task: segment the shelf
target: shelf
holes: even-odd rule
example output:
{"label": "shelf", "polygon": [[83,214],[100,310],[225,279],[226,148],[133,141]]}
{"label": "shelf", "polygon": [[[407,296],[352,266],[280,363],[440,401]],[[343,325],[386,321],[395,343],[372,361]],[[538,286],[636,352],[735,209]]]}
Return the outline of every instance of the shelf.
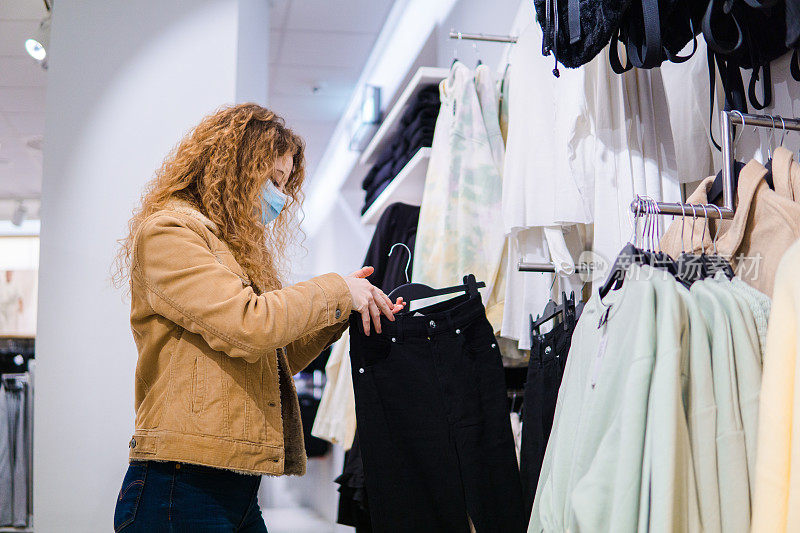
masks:
{"label": "shelf", "polygon": [[448,76],[451,69],[431,67],[420,67],[402,93],[363,152],[359,160],[362,165],[367,165],[378,155],[387,144],[391,142],[400,125],[400,121],[407,104],[425,87],[431,85],[437,85]]}
{"label": "shelf", "polygon": [[387,207],[393,203],[400,202],[412,205],[420,205],[422,200],[429,158],[430,158],[431,148],[425,147],[420,149],[389,184],[386,188],[375,200],[361,218],[362,223],[366,225],[372,225],[376,224]]}

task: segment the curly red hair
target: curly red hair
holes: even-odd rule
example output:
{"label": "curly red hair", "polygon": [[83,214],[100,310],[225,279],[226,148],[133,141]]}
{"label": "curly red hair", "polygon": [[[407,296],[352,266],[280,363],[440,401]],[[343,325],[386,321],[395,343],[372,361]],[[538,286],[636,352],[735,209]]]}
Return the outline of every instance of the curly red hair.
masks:
{"label": "curly red hair", "polygon": [[[263,291],[279,288],[286,274],[284,260],[287,246],[299,229],[297,213],[302,202],[302,186],[305,176],[304,141],[286,126],[284,119],[254,102],[224,107],[206,117],[172,150],[145,189],[139,206],[134,210],[126,237],[121,240],[114,281],[120,286],[129,278],[134,237],[140,225],[148,216],[166,207],[172,199],[181,199],[189,202],[218,226],[222,237],[256,286]],[[286,206],[278,218],[266,226],[262,221],[262,195],[268,180],[273,179],[275,161],[289,153],[293,160],[293,169],[283,189],[288,198]]]}

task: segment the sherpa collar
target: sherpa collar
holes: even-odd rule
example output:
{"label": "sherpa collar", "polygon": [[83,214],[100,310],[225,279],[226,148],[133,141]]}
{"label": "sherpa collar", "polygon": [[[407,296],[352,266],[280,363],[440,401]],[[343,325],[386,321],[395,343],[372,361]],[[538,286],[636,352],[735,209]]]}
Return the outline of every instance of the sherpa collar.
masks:
{"label": "sherpa collar", "polygon": [[192,217],[204,224],[211,232],[218,236],[220,232],[218,226],[206,216],[202,213],[190,202],[179,198],[175,198],[169,201],[168,206],[169,209],[183,213]]}

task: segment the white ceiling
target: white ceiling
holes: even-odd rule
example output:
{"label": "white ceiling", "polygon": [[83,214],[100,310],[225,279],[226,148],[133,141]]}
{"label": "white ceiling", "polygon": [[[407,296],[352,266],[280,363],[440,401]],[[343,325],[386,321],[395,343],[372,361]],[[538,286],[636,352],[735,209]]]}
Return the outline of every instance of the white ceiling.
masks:
{"label": "white ceiling", "polygon": [[287,120],[288,125],[307,140],[307,176],[312,175],[344,110],[392,5],[394,0],[273,0],[271,13],[269,90],[269,107]]}
{"label": "white ceiling", "polygon": [[[347,104],[368,56],[394,0],[271,0],[269,79],[269,107],[286,119],[288,125],[307,140],[308,175],[312,175]],[[46,11],[42,0],[0,0],[0,220],[7,217],[14,204],[6,199],[39,196],[41,189],[41,151],[29,146],[40,144],[44,131],[46,73],[25,52],[23,44],[26,38],[34,33]]]}
{"label": "white ceiling", "polygon": [[40,0],[1,0],[0,5],[0,199],[22,197],[38,197],[41,189],[41,168],[42,154],[40,149],[44,126],[46,72],[24,51],[24,39],[34,34],[45,11],[44,3]]}

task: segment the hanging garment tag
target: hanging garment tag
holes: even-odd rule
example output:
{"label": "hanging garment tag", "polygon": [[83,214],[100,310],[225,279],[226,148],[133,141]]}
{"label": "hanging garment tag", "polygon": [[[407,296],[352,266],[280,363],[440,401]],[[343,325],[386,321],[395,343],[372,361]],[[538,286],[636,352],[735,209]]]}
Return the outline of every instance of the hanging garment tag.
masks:
{"label": "hanging garment tag", "polygon": [[602,361],[606,352],[608,339],[606,326],[604,327],[596,355],[593,362],[593,367],[592,371],[591,384],[593,390],[596,386],[597,380],[601,371]]}

